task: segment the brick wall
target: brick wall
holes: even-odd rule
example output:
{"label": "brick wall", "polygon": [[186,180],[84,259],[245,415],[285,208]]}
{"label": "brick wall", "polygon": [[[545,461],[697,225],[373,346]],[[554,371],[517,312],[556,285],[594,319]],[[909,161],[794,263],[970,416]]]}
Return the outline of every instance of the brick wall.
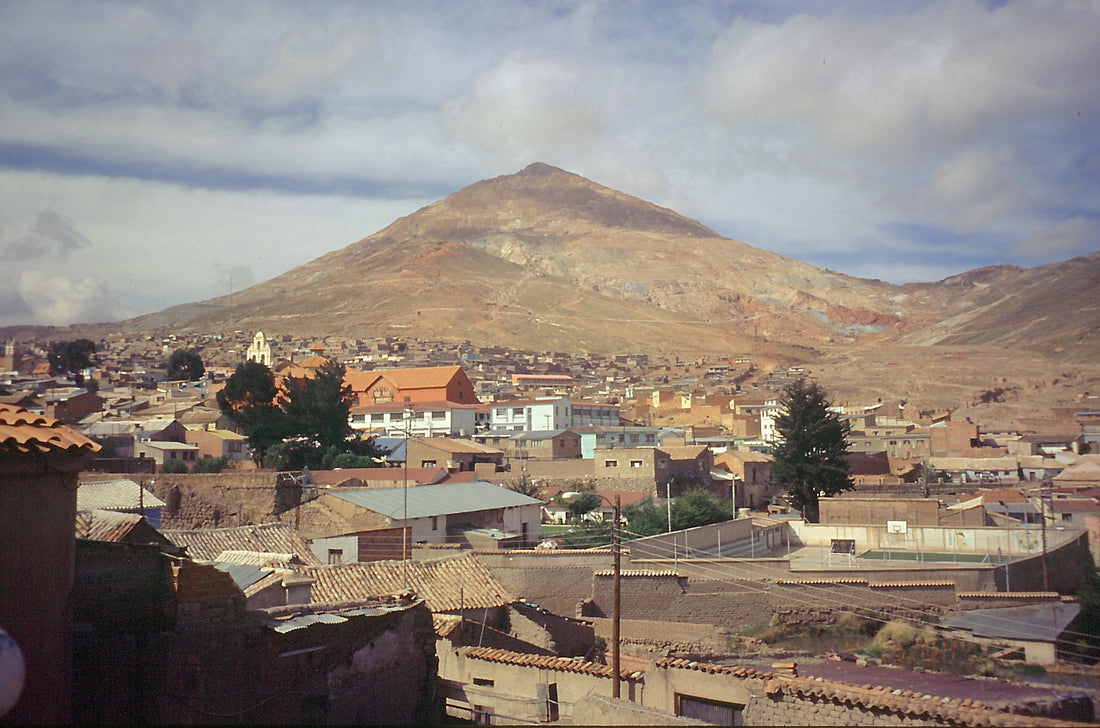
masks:
{"label": "brick wall", "polygon": [[[167,504],[162,513],[162,527],[168,529],[188,529],[230,527],[280,521],[280,517],[271,515],[276,506],[276,474],[271,472],[249,473],[234,472],[214,474],[158,474],[154,479],[143,479],[144,486]],[[282,515],[282,521],[293,517],[293,511]]]}
{"label": "brick wall", "polygon": [[206,621],[214,621],[242,613],[245,607],[245,598],[243,593],[237,586],[228,572],[223,572],[212,565],[200,564],[190,561],[183,561],[171,567],[172,579],[172,587],[175,593],[179,622]]}
{"label": "brick wall", "polygon": [[265,625],[266,616],[249,613],[235,614],[221,619],[180,624],[176,630],[147,634],[78,633],[76,640],[74,716],[76,723],[220,724],[358,724],[362,725],[437,724],[441,716],[435,699],[437,666],[431,614],[422,603],[412,607],[373,615],[350,616],[338,623],[316,623],[281,634]]}
{"label": "brick wall", "polygon": [[73,592],[74,622],[89,624],[102,631],[147,632],[170,628],[176,620],[176,605],[173,595],[173,584],[170,559],[155,545],[119,543],[78,539],[76,543],[75,574]]}

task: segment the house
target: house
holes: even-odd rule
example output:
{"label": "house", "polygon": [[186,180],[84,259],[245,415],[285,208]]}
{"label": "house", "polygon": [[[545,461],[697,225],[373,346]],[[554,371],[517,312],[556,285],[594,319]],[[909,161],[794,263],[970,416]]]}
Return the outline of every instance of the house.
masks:
{"label": "house", "polygon": [[195,445],[198,449],[197,457],[200,459],[215,458],[224,458],[228,461],[250,461],[252,453],[248,445],[248,438],[233,431],[221,429],[207,429],[186,429],[185,438],[187,444]]}
{"label": "house", "polygon": [[88,456],[100,450],[101,446],[55,419],[15,406],[0,403],[0,624],[21,650],[25,668],[23,691],[4,720],[15,723],[54,724],[71,722],[73,681],[70,667],[73,655],[71,601],[74,572],[78,475]]}
{"label": "house", "polygon": [[140,442],[135,446],[137,458],[150,458],[155,462],[158,469],[163,468],[166,462],[173,461],[184,463],[189,469],[198,459],[199,449],[198,445],[171,441],[158,441],[149,440]]}
{"label": "house", "polygon": [[410,403],[394,402],[353,406],[349,413],[349,422],[353,429],[379,435],[395,436],[406,434],[431,437],[438,436],[468,436],[477,430],[479,414],[484,410],[480,404],[457,404],[453,402],[439,400]]}
{"label": "house", "polygon": [[105,398],[98,394],[82,389],[71,389],[61,390],[52,390],[42,398],[45,414],[68,424],[76,424],[92,413],[98,412],[103,409]]}
{"label": "house", "polygon": [[474,441],[436,437],[422,438],[410,438],[406,446],[409,465],[425,468],[443,467],[449,472],[464,471],[474,471],[476,465],[485,465],[489,474],[502,468],[504,455],[501,450]]}
{"label": "house", "polygon": [[1017,646],[1023,649],[1025,662],[1043,665],[1054,665],[1057,659],[1057,643],[1075,644],[1075,638],[1062,639],[1063,634],[1080,611],[1080,605],[1075,603],[1055,602],[1056,603],[998,608],[976,609],[941,617],[938,626],[947,632],[962,631],[996,644]]}
{"label": "house", "polygon": [[714,456],[710,449],[704,445],[690,445],[678,446],[662,445],[659,449],[668,455],[668,475],[675,482],[680,483],[680,492],[673,491],[673,496],[677,496],[694,487],[710,487],[710,472],[714,466]]}
{"label": "house", "polygon": [[589,425],[570,427],[581,437],[581,449],[582,457],[588,459],[593,458],[597,450],[619,448],[656,447],[659,443],[660,428],[652,427],[625,426],[619,427],[606,427]]}
{"label": "house", "polygon": [[514,400],[497,401],[489,405],[489,426],[491,431],[509,431],[514,432],[537,431],[554,431],[566,428],[573,424],[570,398],[566,396]]}
{"label": "house", "polygon": [[461,404],[479,404],[471,382],[461,366],[444,366],[374,371],[347,371],[345,381],[351,388],[360,406],[391,403],[451,402]]}
{"label": "house", "polygon": [[135,481],[125,479],[80,482],[77,492],[77,512],[98,510],[134,514],[144,517],[152,528],[159,528],[161,524],[161,511],[167,504]]}
{"label": "house", "polygon": [[528,459],[549,460],[581,458],[581,440],[579,435],[571,429],[562,430],[518,432],[509,436],[498,433],[484,433],[474,439],[481,441],[494,440],[494,445],[503,448],[509,460],[515,459],[524,460]]}
{"label": "house", "polygon": [[540,538],[541,501],[493,484],[476,482],[450,483],[401,488],[335,491],[329,491],[317,499],[317,507],[329,510],[345,523],[343,533],[380,529],[409,528],[409,543],[443,544],[464,542],[471,531],[495,531],[498,538],[514,538],[522,545],[532,544]]}

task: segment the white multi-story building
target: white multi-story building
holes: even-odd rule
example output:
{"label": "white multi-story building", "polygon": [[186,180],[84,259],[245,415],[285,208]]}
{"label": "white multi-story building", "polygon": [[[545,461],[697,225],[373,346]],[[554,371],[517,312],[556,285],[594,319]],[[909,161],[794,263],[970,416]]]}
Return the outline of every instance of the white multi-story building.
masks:
{"label": "white multi-story building", "polygon": [[466,405],[449,402],[416,402],[412,403],[388,403],[353,407],[349,414],[351,428],[377,435],[394,436],[403,436],[407,431],[410,435],[422,437],[443,436],[470,436],[477,430],[479,405]]}

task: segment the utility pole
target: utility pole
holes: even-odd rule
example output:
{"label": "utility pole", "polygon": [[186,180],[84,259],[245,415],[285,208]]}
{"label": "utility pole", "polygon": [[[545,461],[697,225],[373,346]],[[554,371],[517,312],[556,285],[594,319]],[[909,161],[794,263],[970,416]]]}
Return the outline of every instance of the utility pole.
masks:
{"label": "utility pole", "polygon": [[1047,557],[1047,549],[1045,499],[1047,494],[1047,489],[1050,484],[1050,480],[1044,480],[1041,487],[1040,494],[1040,505],[1042,544],[1042,558],[1041,562],[1043,582],[1043,591],[1049,591],[1049,581]]}

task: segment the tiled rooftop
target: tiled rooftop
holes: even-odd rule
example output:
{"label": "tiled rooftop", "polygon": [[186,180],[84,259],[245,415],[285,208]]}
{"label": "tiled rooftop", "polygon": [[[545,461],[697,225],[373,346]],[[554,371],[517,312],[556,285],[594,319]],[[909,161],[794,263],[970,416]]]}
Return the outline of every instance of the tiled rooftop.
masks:
{"label": "tiled rooftop", "polygon": [[86,510],[77,513],[75,523],[75,537],[79,538],[103,541],[121,542],[143,518],[140,514],[122,513],[104,510]]}
{"label": "tiled rooftop", "polygon": [[77,493],[77,509],[81,511],[94,509],[113,510],[128,510],[162,508],[167,504],[139,484],[129,479],[109,480],[79,483]]}
{"label": "tiled rooftop", "polygon": [[[768,696],[783,693],[834,700],[871,710],[878,709],[924,714],[948,724],[970,726],[1064,726],[1073,724],[1059,720],[1009,713],[989,707],[971,697],[961,698],[934,695],[906,689],[845,682],[818,677],[806,677],[748,667],[733,667],[673,658],[659,658],[652,663],[654,669],[682,669],[764,680],[764,691]],[[944,676],[952,682],[952,690],[957,688],[955,676]],[[816,667],[798,665],[797,670],[812,669]],[[905,674],[899,671],[899,678]]]}
{"label": "tiled rooftop", "polygon": [[0,404],[0,456],[14,456],[33,453],[67,454],[72,455],[96,453],[100,450],[100,445],[75,431],[55,418],[34,414],[21,407],[8,404]]}
{"label": "tiled rooftop", "polygon": [[313,602],[336,603],[354,602],[398,593],[408,588],[434,612],[497,607],[511,603],[516,600],[493,576],[487,565],[475,554],[426,562],[412,561],[389,561],[322,566],[299,570],[316,580],[312,588]]}
{"label": "tiled rooftop", "polygon": [[307,565],[317,566],[321,564],[304,540],[297,536],[289,525],[278,523],[227,528],[188,530],[162,530],[163,534],[175,545],[187,546],[187,554],[196,561],[213,561],[221,553],[227,551],[243,551],[288,554],[295,554]]}
{"label": "tiled rooftop", "polygon": [[[466,647],[460,651],[468,658],[563,672],[582,673],[600,677],[613,677],[614,673],[611,666],[571,658],[526,654],[506,650],[481,647]],[[637,680],[644,677],[644,671],[619,670],[621,679]]]}

